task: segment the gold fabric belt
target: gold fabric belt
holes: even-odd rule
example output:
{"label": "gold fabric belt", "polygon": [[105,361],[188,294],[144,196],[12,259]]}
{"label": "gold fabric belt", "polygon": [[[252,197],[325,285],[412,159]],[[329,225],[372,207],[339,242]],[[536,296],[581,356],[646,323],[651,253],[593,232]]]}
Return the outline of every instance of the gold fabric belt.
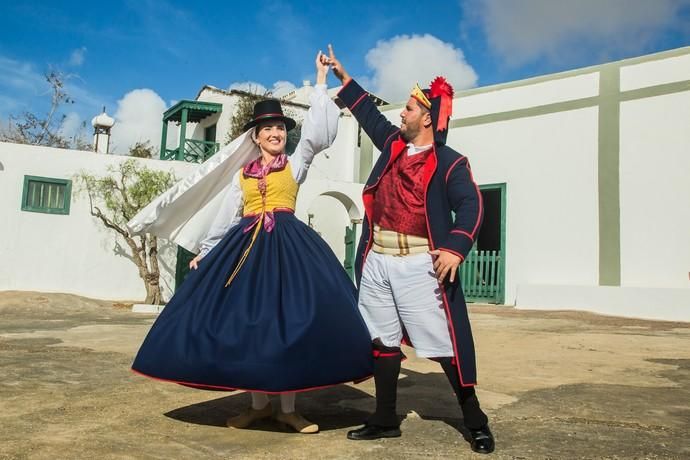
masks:
{"label": "gold fabric belt", "polygon": [[377,224],[374,228],[372,250],[377,253],[399,256],[414,254],[425,253],[430,250],[429,242],[427,238],[419,236],[403,234],[393,231],[381,229]]}

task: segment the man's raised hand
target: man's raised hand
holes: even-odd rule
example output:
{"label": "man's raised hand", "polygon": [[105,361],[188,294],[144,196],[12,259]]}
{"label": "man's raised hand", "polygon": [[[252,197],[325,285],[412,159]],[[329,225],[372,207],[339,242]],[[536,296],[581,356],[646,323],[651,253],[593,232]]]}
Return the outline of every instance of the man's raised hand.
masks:
{"label": "man's raised hand", "polygon": [[335,76],[345,85],[351,78],[340,62],[335,56],[332,45],[330,44],[328,45],[329,55],[328,60],[331,66],[331,68]]}

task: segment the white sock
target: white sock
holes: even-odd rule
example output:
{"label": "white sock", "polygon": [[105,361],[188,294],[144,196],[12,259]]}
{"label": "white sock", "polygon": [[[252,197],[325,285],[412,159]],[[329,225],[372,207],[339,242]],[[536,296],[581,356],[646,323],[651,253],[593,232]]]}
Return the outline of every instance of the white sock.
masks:
{"label": "white sock", "polygon": [[260,410],[264,408],[268,405],[269,401],[268,395],[264,393],[251,392],[252,404],[252,408],[256,410]]}
{"label": "white sock", "polygon": [[296,392],[291,392],[287,393],[280,393],[281,411],[284,413],[290,413],[295,412],[295,408]]}

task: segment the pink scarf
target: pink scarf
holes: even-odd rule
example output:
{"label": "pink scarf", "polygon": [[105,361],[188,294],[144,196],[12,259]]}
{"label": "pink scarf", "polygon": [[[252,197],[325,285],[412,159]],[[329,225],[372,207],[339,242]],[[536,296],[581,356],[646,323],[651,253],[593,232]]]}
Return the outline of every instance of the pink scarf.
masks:
{"label": "pink scarf", "polygon": [[266,175],[273,171],[278,171],[284,169],[288,160],[287,155],[283,153],[277,156],[270,162],[264,166],[261,163],[262,157],[259,157],[251,161],[244,166],[243,172],[245,176],[260,179],[265,178]]}

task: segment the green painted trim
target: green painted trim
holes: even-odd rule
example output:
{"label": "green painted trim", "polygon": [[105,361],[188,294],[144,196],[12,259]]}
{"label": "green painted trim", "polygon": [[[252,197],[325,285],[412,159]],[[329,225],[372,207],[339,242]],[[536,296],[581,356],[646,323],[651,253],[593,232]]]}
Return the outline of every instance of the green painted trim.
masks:
{"label": "green painted trim", "polygon": [[373,167],[373,143],[366,133],[362,129],[361,136],[359,166],[359,171],[356,171],[359,183],[366,183],[366,182]]}
{"label": "green painted trim", "polygon": [[507,232],[506,228],[507,222],[507,183],[492,183],[490,184],[479,185],[480,191],[487,190],[500,190],[501,196],[501,216],[500,223],[501,227],[500,242],[501,260],[499,276],[499,294],[496,300],[496,304],[505,304],[506,287],[505,278],[506,262],[507,258],[506,237]]}
{"label": "green painted trim", "polygon": [[167,146],[167,140],[168,122],[165,120],[163,120],[162,133],[161,141],[160,156],[160,160],[164,160],[166,150]]}
{"label": "green painted trim", "polygon": [[185,153],[186,135],[186,129],[188,113],[188,109],[184,108],[182,109],[181,118],[179,136],[180,136],[178,149],[175,160],[181,161],[184,160]]}
{"label": "green painted trim", "polygon": [[350,226],[345,226],[345,235],[344,239],[345,247],[345,256],[343,262],[343,267],[352,281],[355,282],[355,257],[357,241],[356,237],[357,233],[357,226],[358,222],[353,220]]}
{"label": "green painted trim", "polygon": [[[451,120],[449,124],[450,129],[465,127],[543,115],[581,109],[600,105],[602,96],[611,96],[600,92],[601,96],[596,96],[549,104],[502,112],[497,112],[473,117]],[[615,93],[620,101],[627,101],[672,94],[690,91],[690,80],[675,82]]]}
{"label": "green painted trim", "polygon": [[599,106],[598,129],[598,197],[599,238],[599,285],[606,286],[620,286],[621,273],[620,256],[620,168],[620,69],[615,66],[603,68],[600,75],[600,87],[601,101]]}
{"label": "green painted trim", "polygon": [[181,113],[184,110],[192,111],[198,114],[206,114],[205,117],[217,113],[222,112],[222,104],[209,102],[185,100],[182,100],[164,112],[163,117],[163,121],[179,121],[177,115]]}
{"label": "green painted trim", "polygon": [[678,93],[688,91],[690,91],[690,80],[683,80],[685,81],[680,81],[632,90],[625,91],[620,93],[620,101],[628,101]]}
{"label": "green painted trim", "polygon": [[[70,215],[71,197],[72,181],[68,179],[60,179],[37,176],[25,175],[24,177],[21,204],[21,211],[61,215]],[[28,204],[29,182],[38,182],[61,185],[65,186],[64,191],[64,204],[62,208],[55,208],[32,206]]]}

